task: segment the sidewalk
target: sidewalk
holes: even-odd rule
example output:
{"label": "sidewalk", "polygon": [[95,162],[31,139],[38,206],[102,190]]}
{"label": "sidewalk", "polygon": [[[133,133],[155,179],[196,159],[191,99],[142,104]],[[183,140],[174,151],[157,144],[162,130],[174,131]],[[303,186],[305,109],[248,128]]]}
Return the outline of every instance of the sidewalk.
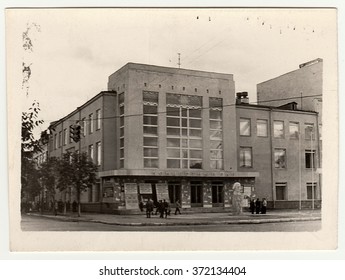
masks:
{"label": "sidewalk", "polygon": [[45,213],[42,215],[39,213],[28,213],[28,215],[42,217],[64,221],[75,222],[92,222],[112,225],[127,226],[163,226],[186,225],[239,224],[252,224],[271,223],[284,222],[307,221],[312,221],[321,220],[321,211],[319,210],[304,210],[300,211],[294,210],[289,210],[285,211],[281,210],[275,210],[266,214],[252,214],[248,212],[245,212],[240,215],[235,215],[229,212],[219,213],[191,213],[179,215],[175,215],[172,213],[167,219],[154,215],[150,218],[146,218],[145,212],[141,215],[116,215],[92,213],[82,213],[78,218],[76,213],[69,213],[65,216],[61,215],[54,216],[53,214]]}

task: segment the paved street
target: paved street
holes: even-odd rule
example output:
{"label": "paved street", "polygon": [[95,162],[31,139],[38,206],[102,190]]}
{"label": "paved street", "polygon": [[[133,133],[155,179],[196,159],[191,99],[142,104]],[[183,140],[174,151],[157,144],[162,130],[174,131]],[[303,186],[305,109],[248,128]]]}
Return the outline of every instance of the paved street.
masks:
{"label": "paved street", "polygon": [[231,232],[249,232],[253,231],[258,232],[282,232],[280,231],[291,232],[316,231],[321,229],[321,220],[309,221],[287,222],[278,222],[255,224],[214,224],[192,225],[175,225],[171,226],[163,225],[158,226],[150,225],[132,226],[107,224],[87,221],[75,221],[57,220],[43,217],[23,215],[21,225],[23,231],[164,231],[197,231],[220,232],[224,231]]}

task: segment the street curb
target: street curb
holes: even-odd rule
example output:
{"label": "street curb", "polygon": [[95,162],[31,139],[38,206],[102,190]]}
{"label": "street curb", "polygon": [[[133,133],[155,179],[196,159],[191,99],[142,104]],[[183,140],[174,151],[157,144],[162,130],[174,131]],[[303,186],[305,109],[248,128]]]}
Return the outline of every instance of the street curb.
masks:
{"label": "street curb", "polygon": [[276,218],[255,220],[253,219],[229,220],[221,221],[211,221],[189,222],[190,221],[184,222],[175,223],[155,222],[134,222],[130,223],[116,222],[110,222],[99,220],[89,219],[81,217],[82,218],[76,218],[61,216],[52,216],[36,214],[29,214],[27,215],[41,217],[52,219],[61,220],[69,222],[90,222],[104,224],[108,225],[127,226],[181,226],[204,225],[209,225],[242,224],[259,224],[270,223],[291,222],[314,221],[321,220],[321,217],[309,217],[287,218]]}

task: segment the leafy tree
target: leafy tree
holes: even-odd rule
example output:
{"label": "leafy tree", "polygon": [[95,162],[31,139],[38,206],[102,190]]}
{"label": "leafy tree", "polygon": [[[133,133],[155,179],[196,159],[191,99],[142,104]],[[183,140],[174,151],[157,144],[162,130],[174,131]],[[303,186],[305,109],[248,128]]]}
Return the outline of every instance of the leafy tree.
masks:
{"label": "leafy tree", "polygon": [[75,190],[77,195],[78,211],[78,215],[80,218],[81,212],[80,201],[81,193],[92,187],[92,185],[96,183],[96,179],[97,165],[88,157],[86,153],[80,153],[76,152],[70,153],[69,152],[64,154],[60,161],[59,168],[59,177],[57,187],[60,191],[66,190],[71,185]]}
{"label": "leafy tree", "polygon": [[39,194],[40,190],[39,183],[39,175],[37,170],[35,161],[33,159],[34,154],[38,153],[42,151],[39,140],[34,139],[34,131],[37,126],[44,122],[38,118],[38,114],[40,110],[39,103],[35,101],[32,106],[27,112],[23,112],[22,115],[21,140],[21,181],[22,187],[21,191],[22,197],[22,201],[26,197],[33,197]]}

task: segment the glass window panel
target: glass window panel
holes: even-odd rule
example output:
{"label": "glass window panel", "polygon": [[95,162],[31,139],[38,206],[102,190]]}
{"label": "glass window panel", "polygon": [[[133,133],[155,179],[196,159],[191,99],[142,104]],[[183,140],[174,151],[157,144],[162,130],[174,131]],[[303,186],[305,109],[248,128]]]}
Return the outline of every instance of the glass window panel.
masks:
{"label": "glass window panel", "polygon": [[178,118],[173,118],[167,117],[167,126],[175,126],[179,127],[180,125],[180,119]]}
{"label": "glass window panel", "polygon": [[240,148],[240,167],[252,167],[252,148],[248,148],[250,147],[246,148]]}
{"label": "glass window panel", "polygon": [[124,115],[124,106],[121,106],[120,109],[120,115]]}
{"label": "glass window panel", "polygon": [[[314,131],[314,125],[312,124],[305,124],[305,138],[306,140],[310,140],[315,138]],[[314,138],[311,138],[312,137]]]}
{"label": "glass window panel", "polygon": [[209,107],[212,108],[221,108],[222,106],[222,98],[218,98],[210,97],[209,100]]}
{"label": "glass window panel", "polygon": [[181,95],[177,94],[173,94],[167,93],[166,96],[166,103],[169,104],[176,105],[180,105],[181,103]]}
{"label": "glass window panel", "polygon": [[188,160],[182,160],[182,168],[187,169],[188,169]]}
{"label": "glass window panel", "polygon": [[96,123],[96,129],[100,129],[101,127],[101,112],[99,108],[96,112],[96,120],[97,118]]}
{"label": "glass window panel", "polygon": [[124,136],[124,127],[121,127],[120,130],[120,137]]}
{"label": "glass window panel", "polygon": [[262,137],[267,137],[268,135],[268,124],[267,120],[257,120],[257,136]]}
{"label": "glass window panel", "polygon": [[144,124],[153,125],[157,125],[157,123],[158,117],[156,116],[144,116],[143,122]]}
{"label": "glass window panel", "polygon": [[167,138],[167,147],[180,147],[180,139]]}
{"label": "glass window panel", "polygon": [[190,149],[191,148],[202,148],[202,140],[189,140]]}
{"label": "glass window panel", "polygon": [[222,149],[222,141],[210,141],[210,149]]}
{"label": "glass window panel", "polygon": [[187,119],[182,119],[182,127],[187,127]]}
{"label": "glass window panel", "polygon": [[167,168],[180,168],[180,160],[178,159],[167,159]]}
{"label": "glass window panel", "polygon": [[211,169],[223,169],[223,160],[212,160],[211,159],[210,164]]}
{"label": "glass window panel", "polygon": [[120,149],[120,158],[124,158],[124,149]]}
{"label": "glass window panel", "polygon": [[124,117],[120,117],[120,126],[124,126]]}
{"label": "glass window panel", "polygon": [[219,150],[211,150],[210,153],[210,158],[213,159],[222,159],[223,157],[223,152]]}
{"label": "glass window panel", "polygon": [[196,118],[201,118],[201,109],[190,109],[189,112],[189,117]]}
{"label": "glass window panel", "polygon": [[211,130],[210,133],[210,139],[221,140],[222,140],[222,132],[218,130]]}
{"label": "glass window panel", "polygon": [[124,159],[120,159],[119,163],[120,162],[119,166],[120,164],[120,168],[123,168],[124,166]]}
{"label": "glass window panel", "polygon": [[124,138],[121,138],[120,141],[120,147],[124,147]]}
{"label": "glass window panel", "polygon": [[189,121],[189,125],[190,127],[201,128],[201,120],[197,120],[191,119]]}
{"label": "glass window panel", "polygon": [[284,138],[284,122],[282,121],[274,121],[274,137],[277,138]]}
{"label": "glass window panel", "polygon": [[201,160],[202,156],[202,150],[191,150],[189,151],[190,155],[190,158],[200,158]]}
{"label": "glass window panel", "polygon": [[187,109],[181,109],[181,114],[183,117],[187,117]]}
{"label": "glass window panel", "polygon": [[147,135],[157,135],[158,133],[157,127],[154,127],[144,126],[144,134]]}
{"label": "glass window panel", "polygon": [[300,124],[296,123],[291,122],[290,124],[289,122],[289,131],[290,139],[299,139],[299,125]]}
{"label": "glass window panel", "polygon": [[188,147],[188,140],[186,139],[181,139],[182,143],[182,147]]}
{"label": "glass window panel", "polygon": [[189,131],[186,129],[182,129],[182,136],[186,136],[189,134],[187,132]]}
{"label": "glass window panel", "polygon": [[170,158],[180,158],[180,149],[169,149],[168,147],[167,152],[167,157]]}
{"label": "glass window panel", "polygon": [[243,136],[250,136],[251,134],[250,124],[250,120],[248,119],[240,119],[240,135]]}
{"label": "glass window panel", "polygon": [[194,169],[202,169],[202,161],[200,160],[190,160],[189,168]]}
{"label": "glass window panel", "polygon": [[118,100],[119,104],[125,103],[124,102],[124,95],[122,92],[120,95],[119,93]]}
{"label": "glass window panel", "polygon": [[178,128],[167,128],[167,135],[180,136],[180,129]]}
{"label": "glass window panel", "polygon": [[144,148],[144,157],[158,157],[158,149],[156,148]]}
{"label": "glass window panel", "polygon": [[210,128],[213,129],[222,129],[222,121],[216,121],[210,120]]}
{"label": "glass window panel", "polygon": [[201,130],[191,129],[189,131],[189,135],[192,137],[200,137],[202,136],[202,132]]}
{"label": "glass window panel", "polygon": [[156,106],[145,105],[144,104],[143,109],[144,114],[157,114],[158,110],[158,107]]}
{"label": "glass window panel", "polygon": [[167,113],[167,116],[179,116],[180,114],[180,109],[178,108],[167,107],[166,109]]}
{"label": "glass window panel", "polygon": [[200,96],[191,95],[187,95],[186,97],[187,103],[186,105],[195,106],[203,107],[202,106],[202,97]]}
{"label": "glass window panel", "polygon": [[151,102],[154,103],[158,103],[158,93],[156,92],[152,92],[144,91],[143,94],[143,101]]}
{"label": "glass window panel", "polygon": [[221,120],[222,120],[222,111],[216,110],[210,110],[210,119]]}
{"label": "glass window panel", "polygon": [[182,152],[182,158],[188,158],[188,150],[183,149]]}
{"label": "glass window panel", "polygon": [[275,149],[274,153],[275,163],[275,168],[286,168],[286,150],[282,149]]}
{"label": "glass window panel", "polygon": [[144,162],[144,167],[147,168],[158,168],[158,159],[146,159],[145,157]]}
{"label": "glass window panel", "polygon": [[151,146],[155,147],[158,146],[158,138],[154,137],[144,137],[144,146]]}

